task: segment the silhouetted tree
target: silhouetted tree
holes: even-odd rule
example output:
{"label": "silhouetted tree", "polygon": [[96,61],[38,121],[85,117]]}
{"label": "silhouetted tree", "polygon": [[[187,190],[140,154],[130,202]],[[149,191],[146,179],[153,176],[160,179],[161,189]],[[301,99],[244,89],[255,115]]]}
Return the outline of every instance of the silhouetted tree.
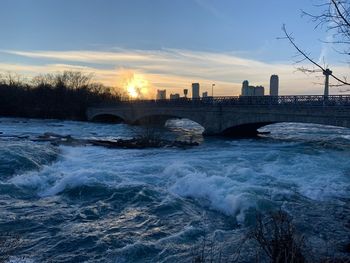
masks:
{"label": "silhouetted tree", "polygon": [[8,73],[0,75],[0,116],[32,117],[45,118],[73,119],[80,120],[84,120],[87,107],[97,103],[108,103],[115,102],[120,100],[120,95],[113,90],[99,83],[93,82],[92,75],[79,72],[66,71],[62,73],[41,75],[35,77],[27,84],[22,77],[16,74]]}

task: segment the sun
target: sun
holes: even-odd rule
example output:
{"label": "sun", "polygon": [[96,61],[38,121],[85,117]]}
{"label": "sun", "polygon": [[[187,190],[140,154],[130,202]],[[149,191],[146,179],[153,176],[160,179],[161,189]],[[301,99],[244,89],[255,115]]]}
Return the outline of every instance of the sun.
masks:
{"label": "sun", "polygon": [[142,75],[138,74],[131,74],[126,80],[124,83],[124,86],[129,97],[133,99],[144,99],[149,97],[149,83]]}
{"label": "sun", "polygon": [[127,91],[129,96],[134,99],[138,98],[139,94],[138,94],[137,90],[134,85],[130,84],[127,87]]}

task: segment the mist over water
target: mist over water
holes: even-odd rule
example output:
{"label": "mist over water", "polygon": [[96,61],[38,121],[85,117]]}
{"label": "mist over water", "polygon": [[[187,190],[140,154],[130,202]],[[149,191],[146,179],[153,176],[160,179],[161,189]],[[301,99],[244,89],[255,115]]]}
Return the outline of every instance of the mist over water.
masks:
{"label": "mist over water", "polygon": [[[169,121],[166,129],[154,130],[160,137],[184,140],[197,140],[201,145],[187,149],[171,148],[149,149],[109,149],[91,146],[56,146],[46,142],[36,142],[29,140],[48,131],[77,138],[98,138],[103,139],[130,138],[146,132],[145,128],[121,124],[115,125],[65,121],[17,119],[1,118],[0,126],[0,231],[19,235],[22,240],[16,257],[24,256],[27,262],[191,262],[191,248],[205,236],[212,239],[219,245],[233,246],[239,242],[254,220],[256,211],[265,212],[281,208],[292,215],[297,227],[320,254],[332,251],[341,255],[343,246],[349,241],[350,209],[350,130],[316,125],[287,123],[268,126],[261,129],[272,133],[255,139],[202,138],[202,128],[186,120]],[[247,252],[243,261],[252,256]]]}

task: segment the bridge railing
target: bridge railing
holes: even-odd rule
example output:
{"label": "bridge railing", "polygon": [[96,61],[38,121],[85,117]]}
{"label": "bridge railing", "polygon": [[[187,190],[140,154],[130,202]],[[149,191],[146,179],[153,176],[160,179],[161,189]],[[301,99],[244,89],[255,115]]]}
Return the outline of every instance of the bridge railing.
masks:
{"label": "bridge railing", "polygon": [[116,106],[133,104],[134,105],[154,105],[163,106],[200,105],[204,106],[207,105],[257,105],[255,106],[263,105],[298,106],[296,105],[305,106],[350,106],[350,95],[332,95],[328,96],[316,95],[300,95],[292,96],[225,96],[217,97],[187,98],[152,100],[142,100],[138,99],[128,100],[124,100],[108,104],[96,104],[90,106],[97,107]]}

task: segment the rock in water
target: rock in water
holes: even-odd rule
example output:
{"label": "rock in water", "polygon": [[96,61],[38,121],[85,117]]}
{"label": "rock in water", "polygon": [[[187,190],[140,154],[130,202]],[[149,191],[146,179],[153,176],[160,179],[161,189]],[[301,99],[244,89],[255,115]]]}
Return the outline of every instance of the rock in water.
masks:
{"label": "rock in water", "polygon": [[115,148],[138,149],[151,148],[174,147],[185,148],[200,145],[196,142],[176,141],[172,141],[160,139],[137,138],[127,139],[108,140],[88,139],[78,139],[74,138],[70,135],[61,135],[53,133],[45,133],[32,140],[34,141],[44,141],[50,142],[54,145],[61,145],[76,146],[89,145],[100,146],[108,148]]}

